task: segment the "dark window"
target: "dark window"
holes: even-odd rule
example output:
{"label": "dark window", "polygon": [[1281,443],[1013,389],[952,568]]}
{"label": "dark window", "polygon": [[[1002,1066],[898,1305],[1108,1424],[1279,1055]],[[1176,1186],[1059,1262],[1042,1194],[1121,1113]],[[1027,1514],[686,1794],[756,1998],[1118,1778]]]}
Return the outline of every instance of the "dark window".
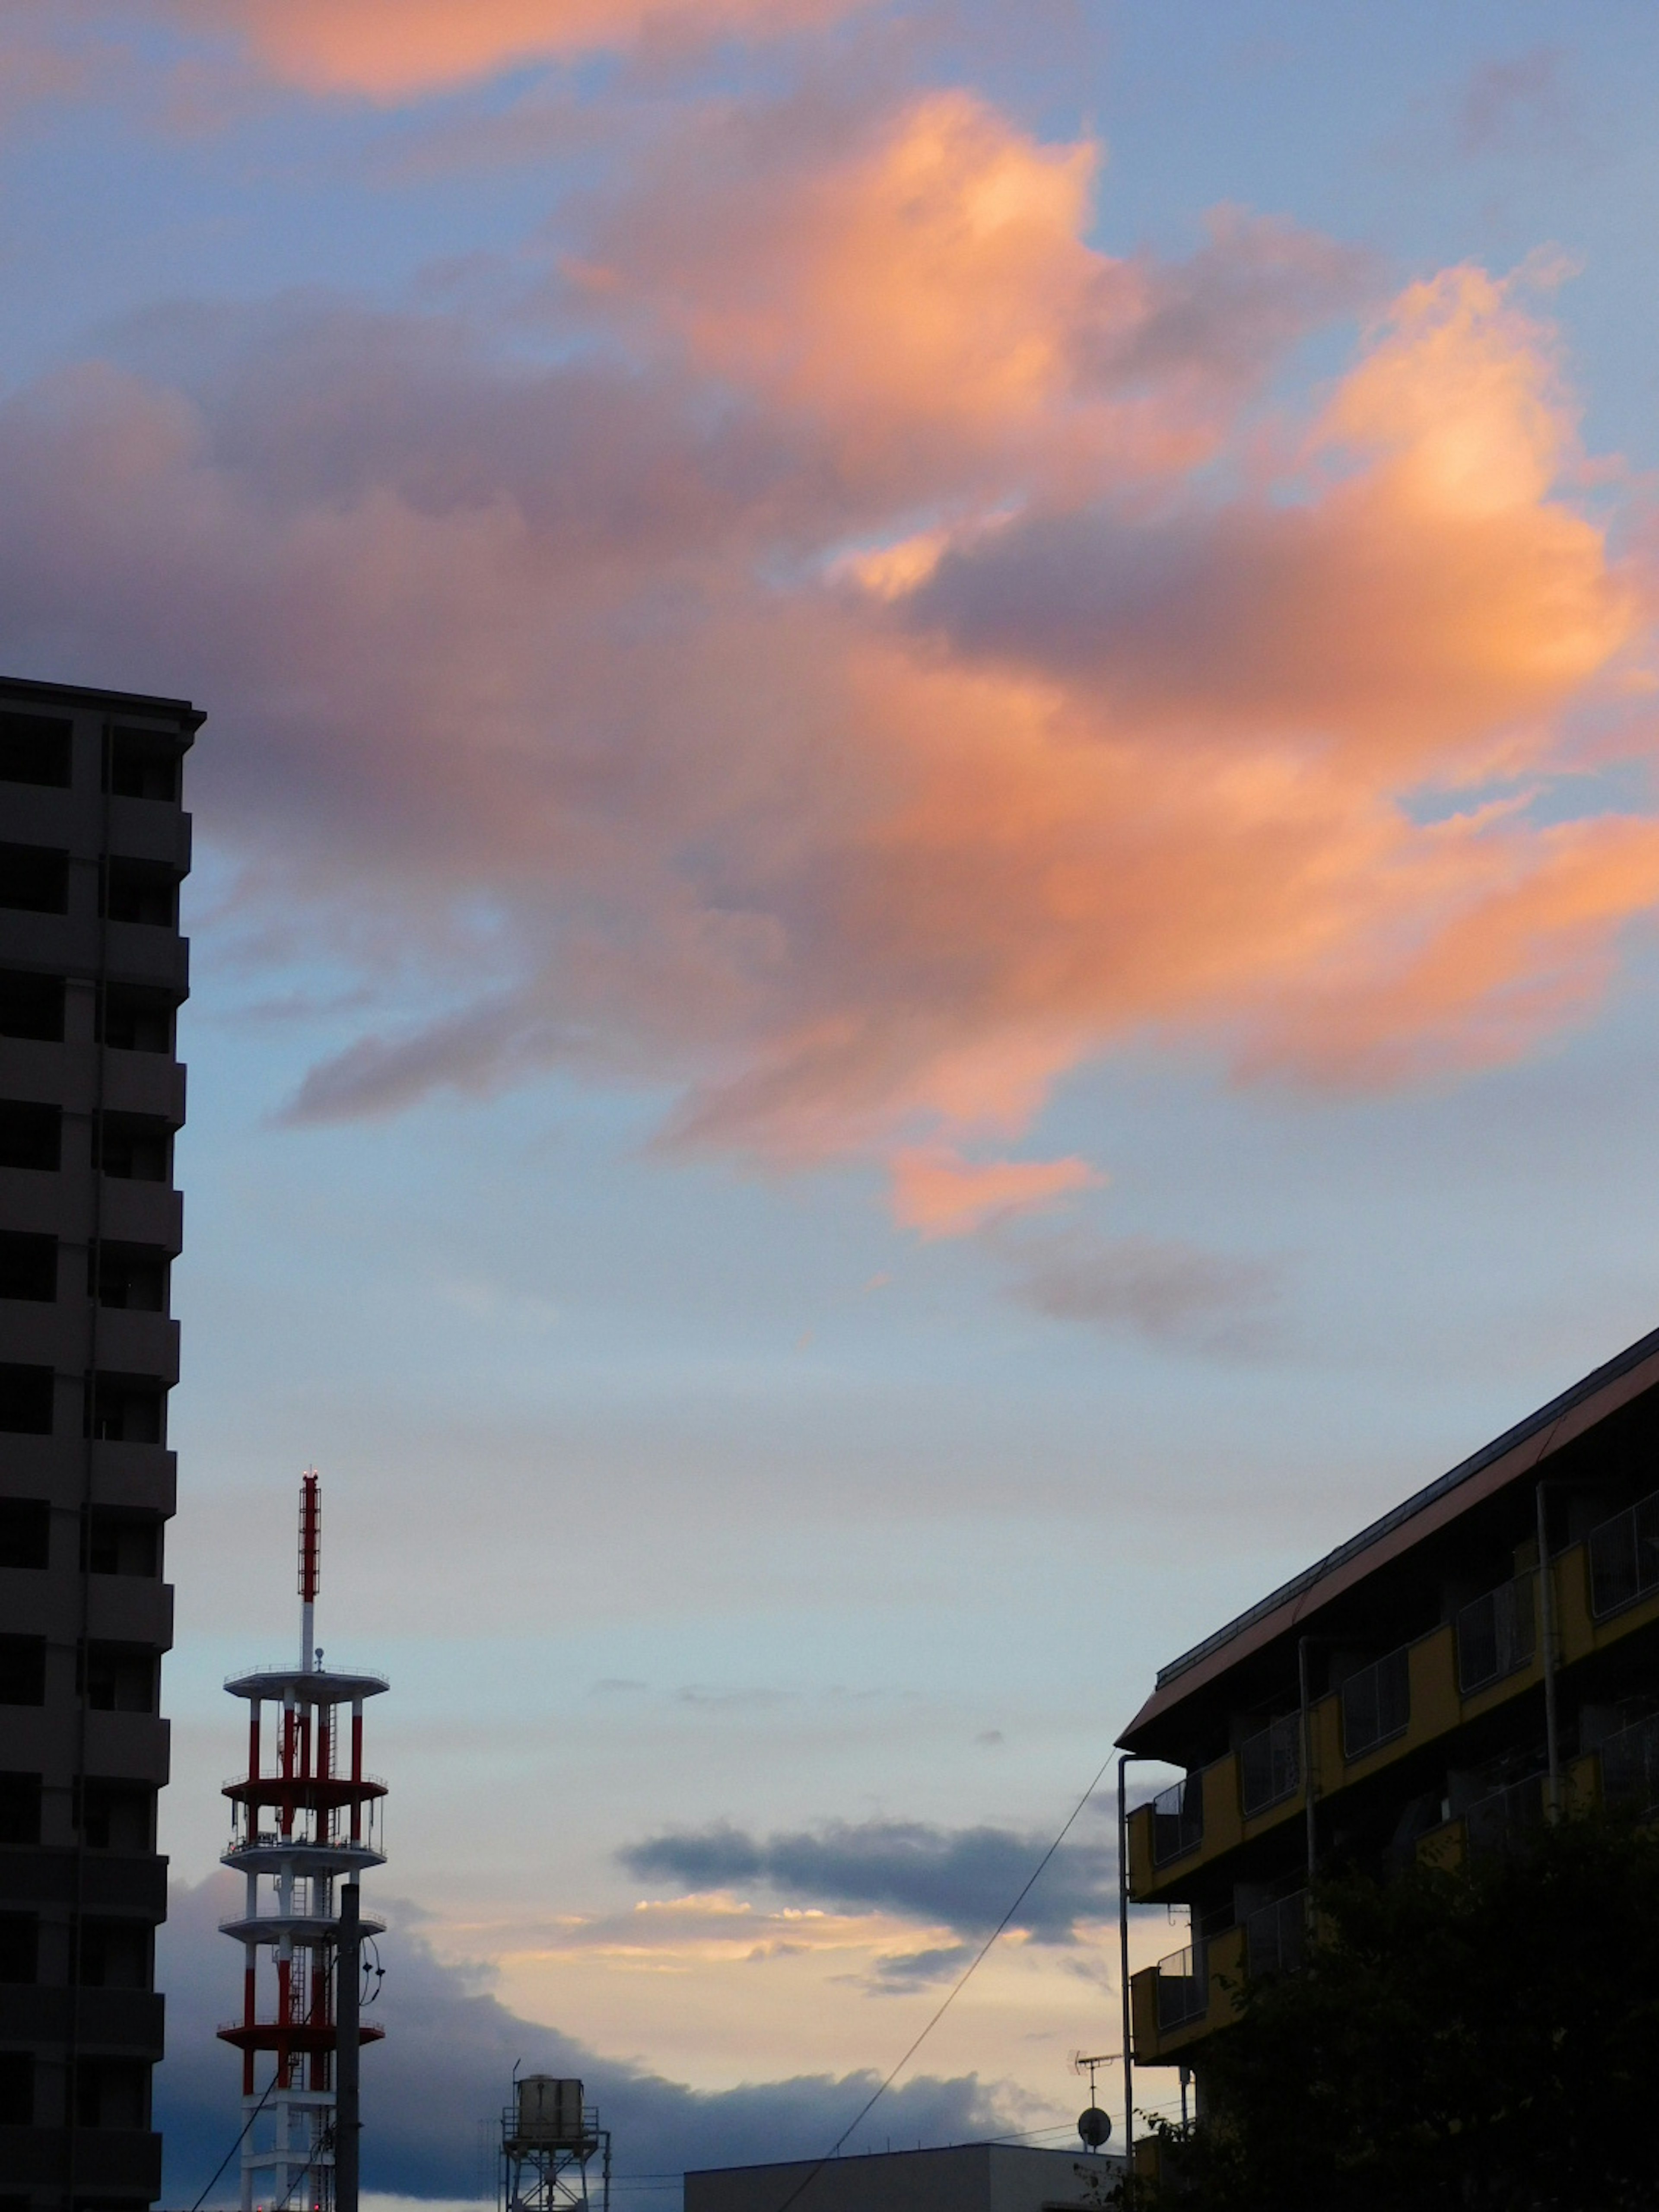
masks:
{"label": "dark window", "polygon": [[105,787],[116,795],[166,801],[175,801],[178,796],[180,745],[171,733],[118,726],[111,732],[106,748]]}
{"label": "dark window", "polygon": [[94,1162],[105,1174],[119,1178],[164,1182],[170,1179],[172,1130],[165,1121],[144,1116],[106,1113],[94,1122],[93,1141]]}
{"label": "dark window", "polygon": [[0,1036],[39,1041],[62,1042],[64,1033],[64,979],[24,970],[0,969]]}
{"label": "dark window", "polygon": [[40,1807],[42,1778],[38,1773],[0,1772],[0,1845],[23,1846],[37,1844],[40,1838]]}
{"label": "dark window", "polygon": [[68,720],[16,713],[0,713],[0,777],[6,781],[59,787],[69,787],[71,779],[71,725]]}
{"label": "dark window", "polygon": [[154,1444],[165,1442],[166,1393],[163,1384],[154,1377],[102,1373],[93,1379],[88,1406],[89,1432],[95,1440]]}
{"label": "dark window", "polygon": [[32,1984],[37,1980],[39,1916],[31,1912],[0,1911],[0,1983]]}
{"label": "dark window", "polygon": [[156,1516],[114,1509],[96,1507],[91,1509],[87,1520],[86,1565],[92,1573],[155,1577],[159,1572],[160,1523]]}
{"label": "dark window", "polygon": [[45,1686],[46,1639],[42,1637],[0,1635],[0,1705],[35,1707],[44,1704]]}
{"label": "dark window", "polygon": [[96,1711],[153,1712],[155,1705],[156,1661],[155,1650],[141,1646],[112,1644],[91,1644],[85,1650],[83,1685],[88,1705]]}
{"label": "dark window", "polygon": [[94,1265],[97,1301],[104,1306],[154,1312],[166,1311],[169,1255],[159,1247],[112,1243],[100,1245],[88,1258],[90,1274]]}
{"label": "dark window", "polygon": [[54,1371],[49,1367],[0,1363],[0,1433],[50,1435],[53,1425]]}
{"label": "dark window", "polygon": [[1410,1718],[1409,1656],[1403,1647],[1353,1674],[1342,1683],[1341,1698],[1344,1758],[1352,1761],[1406,1730]]}
{"label": "dark window", "polygon": [[82,2058],[76,2071],[76,2120],[79,2128],[139,2130],[149,2125],[149,2067],[143,2062],[109,2058]]}
{"label": "dark window", "polygon": [[42,1302],[54,1302],[58,1293],[58,1244],[54,1236],[0,1230],[0,1297]]}
{"label": "dark window", "polygon": [[0,1499],[0,1568],[20,1570],[44,1570],[49,1565],[51,1510],[45,1500]]}
{"label": "dark window", "polygon": [[151,1974],[151,1934],[148,1926],[141,1922],[89,1920],[82,1923],[79,1948],[79,1982],[84,1986],[148,1990]]}
{"label": "dark window", "polygon": [[1599,1616],[1608,1614],[1659,1588],[1659,1493],[1656,1493],[1593,1529],[1589,1539],[1593,1612]]}
{"label": "dark window", "polygon": [[0,908],[64,915],[67,912],[69,856],[66,851],[19,843],[0,843]]}
{"label": "dark window", "polygon": [[30,2127],[33,2120],[33,2058],[31,2053],[15,2051],[0,2051],[0,2125]]}
{"label": "dark window", "polygon": [[58,1106],[0,1099],[0,1167],[56,1171],[60,1168],[62,1111]]}
{"label": "dark window", "polygon": [[110,919],[172,928],[177,925],[178,875],[170,864],[127,857],[111,857],[106,864],[103,879],[104,911]]}
{"label": "dark window", "polygon": [[88,1850],[146,1853],[153,1849],[155,1790],[139,1784],[88,1779],[80,1788],[83,1838]]}
{"label": "dark window", "polygon": [[129,984],[110,984],[103,992],[100,1031],[102,1042],[117,1048],[164,1054],[172,1051],[175,1002],[169,994],[152,988]]}

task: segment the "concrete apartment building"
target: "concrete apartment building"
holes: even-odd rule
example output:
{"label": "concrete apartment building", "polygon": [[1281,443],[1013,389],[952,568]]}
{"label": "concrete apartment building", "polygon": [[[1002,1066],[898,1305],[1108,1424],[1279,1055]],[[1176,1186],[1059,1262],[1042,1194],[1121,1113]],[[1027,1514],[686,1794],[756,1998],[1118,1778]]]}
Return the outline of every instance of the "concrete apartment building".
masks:
{"label": "concrete apartment building", "polygon": [[1105,2212],[1124,2178],[1124,2160],[1118,2156],[1003,2143],[982,2142],[738,2167],[690,2171],[684,2175],[684,2212]]}
{"label": "concrete apartment building", "polygon": [[174,1506],[175,1467],[167,1440],[167,1391],[178,1375],[178,1330],[169,1316],[169,1265],[180,1248],[181,1205],[172,1176],[173,1138],[184,1120],[184,1073],[174,1054],[175,1014],[187,990],[186,946],[178,930],[179,885],[190,864],[190,822],[180,805],[181,763],[203,716],[184,702],[0,679],[0,2212],[114,2212],[151,2204],[160,2188],[160,2138],[150,2129],[150,2070],[162,2053],[162,1998],[154,1992],[154,1929],[166,1915],[166,1862],[156,1854],[156,1794],[167,1778],[168,1725],[159,1715],[160,1659],[171,1643],[171,1592],[162,1579],[162,1529]]}
{"label": "concrete apartment building", "polygon": [[1129,1817],[1129,1888],[1136,1901],[1185,1905],[1190,1912],[1190,1943],[1132,1980],[1133,2044],[1137,2065],[1192,2065],[1202,2102],[1204,2045],[1229,2021],[1239,1974],[1294,1970],[1304,1944],[1309,1873],[1357,1863],[1380,1873],[1424,1855],[1450,1863],[1543,1823],[1552,1798],[1565,1811],[1619,1799],[1644,1809],[1659,1803],[1659,1331],[1654,1332],[1166,1667],[1121,1741],[1126,1751],[1182,1768],[1185,1778]]}

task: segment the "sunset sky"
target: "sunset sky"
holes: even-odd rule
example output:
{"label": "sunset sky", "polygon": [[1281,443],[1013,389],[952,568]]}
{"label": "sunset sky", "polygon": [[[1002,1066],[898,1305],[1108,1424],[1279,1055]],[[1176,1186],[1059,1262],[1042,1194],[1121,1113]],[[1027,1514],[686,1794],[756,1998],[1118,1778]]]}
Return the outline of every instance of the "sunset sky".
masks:
{"label": "sunset sky", "polygon": [[[369,2178],[403,2195],[476,2196],[478,2136],[520,2056],[585,2072],[617,2130],[623,2206],[669,2205],[683,2164],[826,2148],[938,2002],[1097,1771],[1159,1663],[1659,1320],[1659,14],[1638,2],[1140,0],[0,0],[0,665],[9,674],[188,695],[210,715],[191,760],[190,1103],[173,1580],[169,2193],[190,2203],[235,2130],[236,2062],[210,2033],[232,2008],[240,1953],[212,1930],[237,1718],[222,1677],[290,1645],[296,1476],[323,1470],[325,1649],[390,1673],[370,1761],[390,1779],[386,2044],[365,2062]],[[1069,2128],[1082,2097],[1069,2056],[1117,2044],[1112,1830],[1105,1793],[860,2143]],[[1144,1958],[1182,1942],[1158,1913],[1136,1927]]]}

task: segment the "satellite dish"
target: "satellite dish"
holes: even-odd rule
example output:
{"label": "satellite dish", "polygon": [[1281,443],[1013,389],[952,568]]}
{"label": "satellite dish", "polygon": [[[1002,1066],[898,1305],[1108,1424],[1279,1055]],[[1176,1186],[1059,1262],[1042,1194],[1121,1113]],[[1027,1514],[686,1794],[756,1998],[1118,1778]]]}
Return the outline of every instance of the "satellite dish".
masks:
{"label": "satellite dish", "polygon": [[1109,2114],[1092,2105],[1079,2116],[1077,2124],[1079,2135],[1085,2146],[1091,2151],[1099,2149],[1109,2139],[1112,2131],[1112,2123]]}

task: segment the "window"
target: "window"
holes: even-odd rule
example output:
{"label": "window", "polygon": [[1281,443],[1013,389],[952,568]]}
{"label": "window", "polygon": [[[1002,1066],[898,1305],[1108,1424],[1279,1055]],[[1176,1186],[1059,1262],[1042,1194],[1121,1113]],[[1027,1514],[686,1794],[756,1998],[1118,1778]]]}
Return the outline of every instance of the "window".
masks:
{"label": "window", "polygon": [[54,1236],[0,1230],[0,1297],[46,1303],[55,1302],[58,1293],[58,1244]]}
{"label": "window", "polygon": [[114,795],[164,801],[175,801],[178,798],[180,747],[177,737],[171,732],[118,726],[109,733],[105,753],[105,786]]}
{"label": "window", "polygon": [[176,870],[167,863],[113,855],[106,861],[103,877],[103,911],[112,920],[172,928],[177,925],[178,878]]}
{"label": "window", "polygon": [[1589,1540],[1593,1610],[1599,1616],[1608,1614],[1659,1588],[1659,1492],[1594,1528]]}
{"label": "window", "polygon": [[1344,1757],[1350,1761],[1359,1758],[1407,1729],[1410,1714],[1409,1663],[1407,1650],[1403,1647],[1347,1678],[1341,1686]]}
{"label": "window", "polygon": [[149,987],[112,982],[103,991],[99,1031],[101,1041],[112,1048],[166,1054],[173,1049],[175,1000],[169,993]]}
{"label": "window", "polygon": [[162,1182],[170,1181],[172,1130],[166,1122],[146,1116],[106,1113],[94,1123],[93,1140],[94,1162],[104,1174],[118,1178]]}
{"label": "window", "polygon": [[97,1441],[155,1444],[165,1443],[166,1391],[157,1378],[119,1374],[100,1374],[93,1378],[88,1394],[88,1433]]}
{"label": "window", "polygon": [[37,1844],[40,1838],[40,1808],[42,1778],[37,1773],[0,1771],[0,1846],[26,1846]]}
{"label": "window", "polygon": [[1300,1717],[1284,1716],[1243,1743],[1239,1753],[1242,1808],[1247,1818],[1292,1796],[1300,1786]]}
{"label": "window", "polygon": [[148,1854],[154,1848],[155,1789],[138,1784],[89,1778],[79,1786],[83,1838],[89,1850]]}
{"label": "window", "polygon": [[119,1920],[88,1920],[82,1923],[78,1954],[78,1979],[82,1986],[131,1989],[149,1989],[151,1972],[151,1931],[144,1923]]}
{"label": "window", "polygon": [[149,2066],[143,2062],[125,2059],[82,2057],[76,2069],[76,2122],[80,2128],[140,2130],[149,2125]]}
{"label": "window", "polygon": [[54,1373],[49,1367],[0,1363],[0,1433],[50,1435],[53,1426]]}
{"label": "window", "polygon": [[62,1112],[58,1106],[20,1101],[0,1100],[0,1167],[56,1172],[60,1169]]}
{"label": "window", "polygon": [[69,856],[65,850],[16,843],[0,843],[0,908],[63,915],[68,912]]}
{"label": "window", "polygon": [[156,1699],[156,1658],[154,1650],[146,1647],[113,1644],[92,1644],[86,1648],[83,1663],[83,1686],[88,1705],[94,1711],[149,1713],[155,1711]]}
{"label": "window", "polygon": [[68,787],[71,781],[71,723],[64,720],[15,713],[0,713],[0,780],[50,787]]}
{"label": "window", "polygon": [[106,1243],[88,1254],[88,1273],[94,1272],[97,1301],[105,1307],[155,1312],[166,1311],[169,1255],[159,1247]]}
{"label": "window", "polygon": [[0,969],[0,1036],[37,1041],[62,1042],[64,1035],[64,979],[24,970]]}
{"label": "window", "polygon": [[0,1705],[20,1706],[40,1706],[45,1702],[46,1639],[40,1636],[0,1635]]}
{"label": "window", "polygon": [[46,1500],[0,1499],[0,1568],[36,1571],[48,1568],[50,1547],[50,1509]]}
{"label": "window", "polygon": [[1534,1650],[1533,1577],[1529,1574],[1510,1581],[1461,1609],[1455,1620],[1460,1692],[1465,1696],[1531,1663]]}
{"label": "window", "polygon": [[85,1562],[90,1573],[155,1577],[159,1572],[161,1522],[155,1516],[95,1506],[88,1513]]}
{"label": "window", "polygon": [[33,2057],[29,2052],[0,2051],[0,2125],[29,2127],[33,2122]]}
{"label": "window", "polygon": [[39,1916],[32,1912],[0,1911],[0,1983],[30,1985],[37,1980]]}

